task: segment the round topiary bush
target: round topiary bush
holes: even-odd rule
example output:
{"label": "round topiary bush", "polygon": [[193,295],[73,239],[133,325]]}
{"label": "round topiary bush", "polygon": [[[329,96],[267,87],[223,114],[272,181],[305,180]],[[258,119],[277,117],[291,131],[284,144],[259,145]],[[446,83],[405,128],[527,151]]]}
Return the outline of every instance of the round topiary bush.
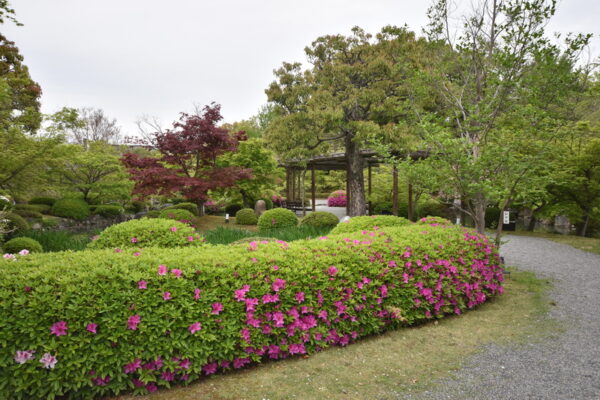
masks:
{"label": "round topiary bush", "polygon": [[52,214],[56,216],[78,220],[84,220],[90,216],[90,210],[89,206],[85,201],[81,199],[71,198],[64,198],[56,201],[52,207]]}
{"label": "round topiary bush", "polygon": [[150,247],[171,247],[194,246],[200,245],[202,242],[199,236],[194,229],[187,225],[173,220],[158,218],[152,219],[142,218],[144,219],[133,220],[110,226],[101,233],[97,239],[88,244],[88,249],[116,248],[128,248],[133,247],[137,248]]}
{"label": "round topiary bush", "polygon": [[225,207],[225,213],[227,213],[231,216],[236,214],[237,212],[243,208],[244,208],[241,204],[233,203],[235,204],[230,204]]}
{"label": "round topiary bush", "polygon": [[236,222],[237,224],[244,225],[256,225],[258,221],[258,218],[253,209],[249,208],[245,208],[240,210],[235,214]]}
{"label": "round topiary bush", "polygon": [[376,215],[374,216],[361,216],[353,217],[348,221],[339,223],[330,233],[333,234],[354,232],[366,230],[372,230],[376,228],[411,225],[413,223],[405,218],[388,215]]}
{"label": "round topiary bush", "polygon": [[275,208],[277,209],[268,210],[261,215],[258,220],[258,224],[259,230],[266,230],[278,228],[291,227],[298,225],[298,219],[296,215],[293,211],[287,209],[279,208]]}
{"label": "round topiary bush", "polygon": [[320,227],[332,227],[336,226],[339,222],[338,217],[334,214],[329,212],[321,211],[317,211],[309,214],[300,221],[301,226],[302,225]]}
{"label": "round topiary bush", "polygon": [[8,229],[10,232],[10,234],[13,234],[26,231],[30,229],[30,225],[24,218],[19,215],[12,212],[10,212],[5,215],[5,217],[8,221]]}
{"label": "round topiary bush", "polygon": [[137,200],[133,200],[125,206],[125,211],[129,213],[138,213],[146,209],[146,203],[142,201]]}
{"label": "round topiary bush", "polygon": [[193,215],[198,216],[199,214],[199,210],[197,205],[193,203],[189,202],[182,202],[166,208],[163,210],[181,209],[186,210],[193,214]]}
{"label": "round topiary bush", "polygon": [[42,219],[43,215],[40,213],[36,211],[24,209],[15,209],[14,208],[13,213],[17,214],[24,218]]}
{"label": "round topiary bush", "polygon": [[3,248],[4,252],[14,254],[18,253],[22,250],[26,249],[30,252],[35,252],[39,253],[43,252],[42,245],[37,241],[31,238],[25,237],[18,237],[10,240],[3,244]]}
{"label": "round topiary bush", "polygon": [[452,225],[452,222],[444,218],[439,217],[435,216],[428,216],[418,220],[416,223],[422,225],[431,225],[435,226],[440,225]]}
{"label": "round topiary bush", "polygon": [[184,209],[176,209],[168,208],[161,211],[158,218],[171,219],[179,221],[191,222],[196,216],[189,211]]}
{"label": "round topiary bush", "polygon": [[123,214],[124,210],[121,206],[115,205],[99,205],[95,207],[94,212],[95,215],[99,215],[106,218],[113,218]]}
{"label": "round topiary bush", "polygon": [[347,198],[346,191],[342,190],[338,190],[333,192],[328,196],[327,203],[329,207],[346,207],[347,205]]}
{"label": "round topiary bush", "polygon": [[29,205],[30,204],[47,205],[51,207],[53,206],[56,201],[56,199],[49,197],[34,197],[29,201]]}

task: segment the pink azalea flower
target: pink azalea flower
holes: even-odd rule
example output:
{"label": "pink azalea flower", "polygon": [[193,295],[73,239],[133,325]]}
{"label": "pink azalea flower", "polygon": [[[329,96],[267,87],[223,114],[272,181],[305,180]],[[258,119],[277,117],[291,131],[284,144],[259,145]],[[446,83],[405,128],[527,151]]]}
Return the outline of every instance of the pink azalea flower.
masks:
{"label": "pink azalea flower", "polygon": [[191,365],[191,361],[188,359],[184,359],[179,363],[179,367],[183,369],[189,369]]}
{"label": "pink azalea flower", "polygon": [[24,256],[28,255],[29,254],[29,250],[25,249],[22,249],[19,253],[19,255]]}
{"label": "pink azalea flower", "polygon": [[304,292],[297,292],[295,296],[295,298],[298,303],[302,303],[305,299],[305,295]]}
{"label": "pink azalea flower", "polygon": [[146,384],[145,389],[150,393],[156,392],[158,389],[158,388],[155,383],[151,382],[151,383]]}
{"label": "pink azalea flower", "polygon": [[278,291],[279,291],[285,287],[286,281],[278,277],[272,285],[272,290],[277,292]]}
{"label": "pink azalea flower", "polygon": [[338,271],[336,267],[334,266],[330,266],[327,271],[330,276],[334,276],[336,275]]}
{"label": "pink azalea flower", "polygon": [[192,335],[193,334],[194,334],[198,331],[202,329],[201,323],[200,322],[196,322],[192,324],[188,327],[188,329]]}
{"label": "pink azalea flower", "polygon": [[200,299],[201,289],[197,288],[195,288],[194,291],[194,298],[195,300],[199,300]]}
{"label": "pink azalea flower", "polygon": [[16,260],[16,258],[14,254],[6,253],[3,256],[3,258],[8,260],[9,259]]}
{"label": "pink azalea flower", "polygon": [[274,268],[272,269],[276,271],[279,270],[280,267],[276,265],[275,265],[271,268]]}
{"label": "pink azalea flower", "polygon": [[119,248],[115,248],[114,252],[117,253],[121,253],[122,251],[123,250]]}
{"label": "pink azalea flower", "polygon": [[64,321],[60,321],[52,325],[50,329],[52,334],[59,336],[67,335],[67,333],[68,327],[66,322]]}
{"label": "pink azalea flower", "polygon": [[139,240],[135,237],[132,237],[130,241],[132,242],[130,243],[137,243],[138,241]]}
{"label": "pink azalea flower", "polygon": [[147,289],[147,282],[144,280],[142,280],[138,282],[138,289]]}
{"label": "pink azalea flower", "polygon": [[169,292],[163,292],[163,300],[165,300],[166,301],[171,299],[171,293]]}
{"label": "pink azalea flower", "polygon": [[211,363],[210,363],[202,367],[202,371],[206,374],[204,375],[208,375],[216,373],[218,366],[219,365],[215,362]]}
{"label": "pink azalea flower", "polygon": [[177,231],[177,227],[174,226],[169,229],[173,232],[176,232]]}
{"label": "pink azalea flower", "polygon": [[194,241],[194,237],[193,236],[189,236],[188,235],[187,240],[191,242]]}
{"label": "pink azalea flower", "polygon": [[176,278],[178,278],[182,276],[182,271],[179,269],[172,269],[171,272]]}
{"label": "pink azalea flower", "polygon": [[158,275],[159,275],[163,276],[167,274],[167,267],[165,265],[161,264],[158,267]]}
{"label": "pink azalea flower", "polygon": [[53,369],[55,366],[57,362],[57,358],[51,354],[49,353],[45,353],[40,360],[40,364],[41,362],[45,368],[49,369]]}
{"label": "pink azalea flower", "polygon": [[221,303],[217,302],[212,304],[212,314],[218,315],[223,310],[223,306]]}
{"label": "pink azalea flower", "polygon": [[136,252],[132,255],[137,257],[141,255],[141,252],[137,251],[139,252]]}
{"label": "pink azalea flower", "polygon": [[17,364],[22,364],[30,360],[34,359],[35,350],[28,350],[24,351],[16,351],[14,358],[15,362],[19,363]]}
{"label": "pink azalea flower", "polygon": [[86,330],[88,331],[95,334],[97,333],[97,324],[93,323],[89,323],[88,325],[87,323]]}
{"label": "pink azalea flower", "polygon": [[133,362],[126,365],[125,364],[124,371],[127,375],[128,374],[132,373],[141,368],[142,364],[141,366],[142,360],[140,359],[135,359]]}
{"label": "pink azalea flower", "polygon": [[172,372],[171,372],[166,371],[161,374],[161,379],[167,381],[173,381],[175,376],[176,375]]}
{"label": "pink azalea flower", "polygon": [[127,321],[128,329],[133,330],[137,330],[138,325],[141,321],[141,319],[140,315],[136,315],[138,314],[131,316],[130,316]]}

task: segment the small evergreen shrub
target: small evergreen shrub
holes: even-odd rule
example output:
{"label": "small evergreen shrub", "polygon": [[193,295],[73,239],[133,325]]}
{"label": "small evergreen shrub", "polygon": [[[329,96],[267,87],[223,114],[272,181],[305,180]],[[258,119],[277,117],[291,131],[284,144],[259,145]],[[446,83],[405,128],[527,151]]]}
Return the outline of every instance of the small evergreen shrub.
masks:
{"label": "small evergreen shrub", "polygon": [[75,198],[64,198],[56,201],[52,207],[52,214],[56,216],[78,220],[82,220],[87,219],[90,215],[90,207],[84,200]]}
{"label": "small evergreen shrub", "polygon": [[8,228],[10,232],[9,235],[14,235],[14,234],[26,231],[30,229],[30,225],[24,218],[19,215],[12,212],[8,212],[5,217],[8,221]]}
{"label": "small evergreen shrub", "polygon": [[42,219],[41,223],[44,228],[52,228],[58,226],[58,223],[56,219],[46,217]]}
{"label": "small evergreen shrub", "polygon": [[191,222],[196,216],[189,211],[184,209],[172,209],[168,208],[161,211],[159,215],[159,218],[171,219],[179,221]]}
{"label": "small evergreen shrub", "polygon": [[121,248],[170,247],[198,246],[202,242],[200,238],[190,226],[173,220],[160,218],[152,219],[143,218],[113,225],[104,230],[97,239],[88,244],[88,249]]}
{"label": "small evergreen shrub", "polygon": [[235,204],[230,204],[225,207],[225,213],[227,213],[231,216],[235,215],[237,212],[243,208],[245,208],[240,204],[239,204],[233,203]]}
{"label": "small evergreen shrub", "polygon": [[46,205],[52,207],[56,201],[56,199],[49,197],[35,197],[30,200],[29,199],[29,204]]}
{"label": "small evergreen shrub", "polygon": [[14,209],[33,211],[41,213],[49,213],[52,207],[46,204],[17,204]]}
{"label": "small evergreen shrub", "polygon": [[162,211],[166,210],[181,209],[186,210],[193,214],[193,215],[198,216],[199,214],[199,210],[197,205],[193,203],[189,202],[182,202],[166,208]]}
{"label": "small evergreen shrub", "polygon": [[13,213],[17,214],[24,218],[42,219],[43,218],[42,214],[36,211],[23,209],[15,209],[14,208]]}
{"label": "small evergreen shrub", "polygon": [[99,205],[97,206],[96,206],[93,213],[96,215],[99,215],[106,218],[113,218],[123,214],[124,210],[121,206],[115,205]]}
{"label": "small evergreen shrub", "polygon": [[159,218],[161,211],[159,210],[151,210],[144,214],[145,219],[146,218]]}
{"label": "small evergreen shrub", "polygon": [[418,220],[416,223],[422,225],[431,225],[435,226],[440,225],[452,225],[452,222],[444,218],[439,217],[435,216],[428,216]]}
{"label": "small evergreen shrub", "polygon": [[337,216],[329,212],[321,211],[317,211],[309,214],[303,218],[300,222],[301,225],[309,226],[322,227],[333,227],[335,226],[340,222]]}
{"label": "small evergreen shrub", "polygon": [[128,203],[125,207],[125,211],[129,213],[138,213],[144,210],[145,210],[146,206],[145,202],[137,200],[135,200]]}
{"label": "small evergreen shrub", "polygon": [[375,215],[373,216],[361,216],[353,217],[349,220],[345,222],[340,222],[331,232],[331,234],[335,234],[371,230],[378,228],[410,225],[413,223],[405,218],[388,215]]}
{"label": "small evergreen shrub", "polygon": [[20,251],[25,249],[32,253],[35,252],[40,253],[44,251],[40,243],[35,240],[31,238],[25,237],[16,237],[4,243],[3,248],[4,252],[14,254],[19,253]]}
{"label": "small evergreen shrub", "polygon": [[273,229],[288,227],[294,227],[298,225],[298,219],[296,215],[293,211],[287,209],[281,208],[275,208],[277,209],[267,210],[261,215],[258,220],[258,224],[259,230],[263,231]]}
{"label": "small evergreen shrub", "polygon": [[342,190],[338,190],[333,192],[328,196],[327,203],[329,207],[346,207],[347,205],[347,198],[346,191]]}
{"label": "small evergreen shrub", "polygon": [[245,208],[240,210],[235,214],[236,222],[237,224],[242,225],[256,225],[258,221],[258,218],[253,209],[249,208]]}

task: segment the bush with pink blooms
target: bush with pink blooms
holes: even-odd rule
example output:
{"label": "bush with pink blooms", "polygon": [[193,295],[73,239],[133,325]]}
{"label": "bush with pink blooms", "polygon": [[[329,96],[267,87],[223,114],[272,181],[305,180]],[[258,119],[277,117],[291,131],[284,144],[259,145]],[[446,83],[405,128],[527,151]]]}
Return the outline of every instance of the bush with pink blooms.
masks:
{"label": "bush with pink blooms", "polygon": [[327,203],[328,207],[346,207],[347,205],[347,198],[346,191],[342,190],[338,190],[333,192],[328,196]]}
{"label": "bush with pink blooms", "polygon": [[418,224],[431,225],[452,225],[452,222],[447,219],[440,217],[432,216],[428,216],[418,220],[416,223]]}
{"label": "bush with pink blooms", "polygon": [[359,216],[353,217],[348,220],[341,222],[334,227],[330,233],[331,234],[337,234],[361,231],[366,230],[376,230],[385,227],[389,227],[410,225],[413,223],[405,218],[389,215],[375,215],[371,216]]}
{"label": "bush with pink blooms", "polygon": [[0,398],[22,399],[39,398],[98,398],[128,391],[141,394],[197,380],[205,376],[261,362],[317,352],[331,346],[346,346],[363,337],[465,311],[503,292],[503,272],[496,248],[486,237],[462,227],[412,224],[290,242],[253,242],[227,246],[209,246],[198,248],[145,249],[137,253],[131,247],[117,254],[112,249],[72,253],[32,254],[12,260],[0,260]]}

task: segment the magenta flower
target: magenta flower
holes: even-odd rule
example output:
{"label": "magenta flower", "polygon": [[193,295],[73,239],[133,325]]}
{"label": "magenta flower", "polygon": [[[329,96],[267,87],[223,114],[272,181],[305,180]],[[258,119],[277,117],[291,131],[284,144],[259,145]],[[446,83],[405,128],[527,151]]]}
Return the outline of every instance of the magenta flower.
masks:
{"label": "magenta flower", "polygon": [[187,240],[191,242],[194,241],[194,237],[193,236],[189,236],[188,235]]}
{"label": "magenta flower", "polygon": [[166,371],[161,374],[161,379],[167,381],[173,381],[175,377],[175,373]]}
{"label": "magenta flower", "polygon": [[216,373],[218,366],[219,365],[215,362],[207,364],[206,365],[202,367],[202,371],[206,374],[204,375],[208,375]]}
{"label": "magenta flower", "polygon": [[280,278],[277,278],[272,285],[272,290],[277,292],[278,291],[282,290],[285,287],[286,281]]}
{"label": "magenta flower", "polygon": [[171,293],[169,292],[163,292],[163,300],[165,300],[166,301],[171,299]]}
{"label": "magenta flower", "polygon": [[138,241],[139,240],[135,237],[132,237],[130,241],[132,242],[130,243],[137,243]]}
{"label": "magenta flower", "polygon": [[305,295],[304,292],[298,292],[295,294],[295,298],[298,303],[302,303],[305,299]]}
{"label": "magenta flower", "polygon": [[151,383],[146,384],[145,389],[150,393],[156,392],[158,389],[157,385],[155,383],[151,382]]}
{"label": "magenta flower", "polygon": [[142,280],[138,282],[138,289],[147,289],[147,282],[144,280]]}
{"label": "magenta flower", "polygon": [[135,372],[137,369],[141,368],[142,364],[141,366],[142,360],[140,359],[135,359],[134,362],[125,365],[124,370],[125,373],[128,374]]}
{"label": "magenta flower", "polygon": [[194,334],[198,331],[202,329],[201,323],[200,322],[196,322],[192,324],[188,327],[188,329],[192,335],[193,334]]}
{"label": "magenta flower", "polygon": [[127,323],[128,329],[133,330],[137,330],[137,328],[140,322],[141,322],[141,318],[140,315],[136,315],[138,314],[134,315],[129,317]]}
{"label": "magenta flower", "polygon": [[21,250],[18,254],[22,256],[25,256],[29,254],[29,250],[25,249]]}
{"label": "magenta flower", "polygon": [[11,259],[15,261],[16,261],[16,256],[14,254],[6,253],[3,256],[3,258],[9,260],[7,259]]}
{"label": "magenta flower", "polygon": [[279,270],[280,267],[276,265],[275,265],[271,268],[274,268],[272,269],[276,271]]}
{"label": "magenta flower", "polygon": [[218,315],[223,310],[223,306],[221,303],[217,302],[212,304],[212,314]]}
{"label": "magenta flower", "polygon": [[248,292],[250,290],[250,286],[246,284],[247,285],[243,285],[242,288],[234,291],[234,298],[238,301],[243,301],[245,300],[245,296]]}
{"label": "magenta flower", "polygon": [[158,267],[158,275],[159,275],[163,276],[167,274],[167,267],[165,265],[161,264]]}
{"label": "magenta flower", "polygon": [[89,323],[88,325],[87,323],[86,330],[88,331],[95,334],[97,333],[97,324],[93,323]]}
{"label": "magenta flower", "polygon": [[182,270],[178,269],[172,269],[171,272],[176,278],[180,278],[182,275]]}
{"label": "magenta flower", "polygon": [[330,266],[327,271],[330,276],[334,276],[336,275],[338,271],[336,267],[334,266]]}
{"label": "magenta flower", "polygon": [[57,362],[57,358],[51,354],[49,353],[45,353],[40,360],[40,364],[41,362],[45,368],[49,369],[53,369],[55,366]]}
{"label": "magenta flower", "polygon": [[67,335],[67,333],[68,327],[66,322],[64,321],[60,321],[52,325],[50,329],[52,334],[59,336]]}
{"label": "magenta flower", "polygon": [[199,288],[195,288],[194,291],[194,298],[195,300],[199,300],[200,298],[201,290]]}
{"label": "magenta flower", "polygon": [[115,248],[114,252],[117,253],[121,253],[122,251],[123,250],[119,248]]}
{"label": "magenta flower", "polygon": [[132,255],[137,257],[141,255],[141,252],[138,251],[139,252],[132,253],[134,254]]}
{"label": "magenta flower", "polygon": [[15,362],[19,363],[17,364],[22,364],[30,360],[34,359],[35,350],[28,350],[24,351],[16,351],[14,358]]}
{"label": "magenta flower", "polygon": [[305,344],[290,344],[289,347],[289,353],[292,354],[302,354],[306,353],[306,351],[304,345]]}
{"label": "magenta flower", "polygon": [[176,232],[177,231],[177,227],[174,226],[169,229],[173,232]]}
{"label": "magenta flower", "polygon": [[179,367],[183,369],[189,369],[191,365],[191,361],[188,359],[184,359],[179,363]]}

